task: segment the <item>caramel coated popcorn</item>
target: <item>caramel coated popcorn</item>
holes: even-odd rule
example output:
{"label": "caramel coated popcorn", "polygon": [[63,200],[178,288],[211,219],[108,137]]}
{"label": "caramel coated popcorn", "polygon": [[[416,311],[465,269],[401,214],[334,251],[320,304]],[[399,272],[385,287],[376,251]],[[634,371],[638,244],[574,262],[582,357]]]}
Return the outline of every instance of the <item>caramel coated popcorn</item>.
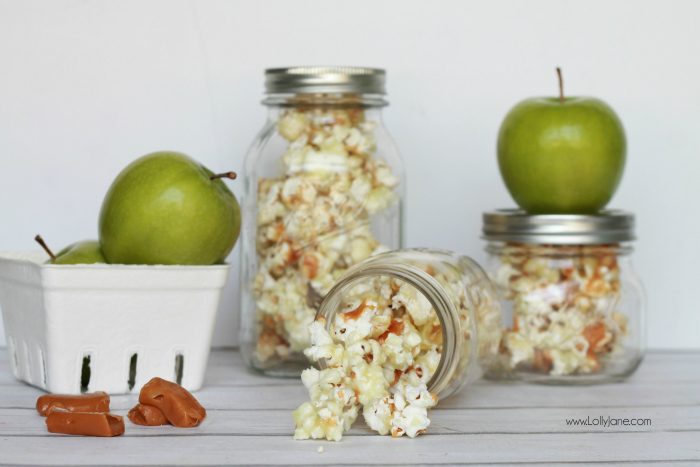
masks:
{"label": "caramel coated popcorn", "polygon": [[504,333],[501,349],[507,369],[522,369],[559,376],[594,373],[600,371],[607,357],[619,351],[627,331],[627,318],[617,310],[620,297],[621,282],[615,247],[588,247],[564,246],[556,248],[556,254],[542,247],[512,246],[505,249],[500,258],[501,264],[495,275],[494,280],[506,300],[512,301],[513,325]]}
{"label": "caramel coated popcorn", "polygon": [[375,146],[374,133],[375,123],[366,120],[361,109],[342,110],[316,108],[287,110],[278,122],[277,131],[288,143],[282,159],[283,173],[279,178],[261,178],[258,183],[257,251],[259,267],[253,286],[257,312],[257,337],[255,359],[262,364],[285,359],[292,353],[299,353],[310,344],[309,326],[313,321],[315,310],[308,300],[309,294],[324,295],[349,267],[384,249],[371,231],[370,218],[398,201],[394,190],[399,182],[386,163],[372,156]]}
{"label": "caramel coated popcorn", "polygon": [[325,359],[327,367],[321,370],[310,368],[302,372],[302,381],[308,390],[310,401],[302,404],[293,414],[296,428],[294,435],[296,439],[317,439],[340,440],[361,412],[368,426],[379,434],[385,435],[414,437],[424,432],[430,424],[427,411],[437,403],[437,396],[428,391],[427,385],[438,366],[442,349],[442,337],[439,318],[428,302],[412,287],[395,279],[377,277],[368,283],[359,285],[349,294],[342,310],[337,313],[328,331],[324,319],[315,320],[310,327],[311,345],[304,353],[313,361]]}
{"label": "caramel coated popcorn", "polygon": [[424,272],[441,285],[454,310],[444,311],[457,319],[460,323],[455,329],[448,318],[443,336],[443,324],[429,300],[413,286],[396,278],[385,276],[367,278],[344,293],[340,307],[329,324],[322,317],[310,326],[311,346],[303,352],[312,361],[325,361],[326,369],[309,368],[302,373],[302,379],[309,392],[309,401],[301,405],[294,413],[296,439],[319,438],[339,440],[361,411],[367,426],[381,435],[416,437],[427,430],[430,424],[428,410],[438,403],[438,395],[427,387],[438,370],[448,337],[456,344],[456,354],[449,358],[451,366],[432,384],[449,393],[459,388],[465,382],[471,359],[478,359],[482,365],[497,357],[501,335],[499,306],[485,296],[468,296],[479,287],[457,269],[446,266],[439,271],[431,267],[423,267]]}

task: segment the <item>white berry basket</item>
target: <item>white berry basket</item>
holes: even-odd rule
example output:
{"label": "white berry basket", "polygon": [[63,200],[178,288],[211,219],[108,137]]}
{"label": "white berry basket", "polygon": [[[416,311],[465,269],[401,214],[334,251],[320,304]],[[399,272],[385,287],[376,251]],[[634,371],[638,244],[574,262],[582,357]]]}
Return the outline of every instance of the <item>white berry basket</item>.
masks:
{"label": "white berry basket", "polygon": [[202,386],[217,309],[229,269],[229,265],[197,266],[121,265],[59,265],[43,264],[47,257],[42,254],[0,253],[0,300],[11,368],[17,379],[50,392],[76,394],[83,392],[104,391],[113,394],[136,392],[151,378],[157,376],[178,382],[188,390],[197,390]]}

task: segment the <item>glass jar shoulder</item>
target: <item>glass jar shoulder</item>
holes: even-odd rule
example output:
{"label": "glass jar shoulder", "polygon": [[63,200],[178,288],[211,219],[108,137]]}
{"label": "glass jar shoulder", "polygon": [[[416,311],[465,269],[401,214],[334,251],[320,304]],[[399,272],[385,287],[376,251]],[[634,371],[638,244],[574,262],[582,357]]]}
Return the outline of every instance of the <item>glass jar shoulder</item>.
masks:
{"label": "glass jar shoulder", "polygon": [[404,181],[404,168],[397,146],[382,121],[380,109],[317,107],[287,108],[274,107],[269,109],[267,121],[256,137],[247,154],[245,165],[246,175],[254,178],[262,176],[272,177],[291,172],[347,172],[356,169],[373,169],[368,161],[381,161],[380,166],[383,170],[378,175],[380,179],[389,177]]}

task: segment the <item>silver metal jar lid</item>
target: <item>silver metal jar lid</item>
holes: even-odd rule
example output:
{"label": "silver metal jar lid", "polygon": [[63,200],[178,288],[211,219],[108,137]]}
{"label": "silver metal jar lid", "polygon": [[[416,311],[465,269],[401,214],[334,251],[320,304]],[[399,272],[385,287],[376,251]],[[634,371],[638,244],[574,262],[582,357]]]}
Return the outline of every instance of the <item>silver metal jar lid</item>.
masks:
{"label": "silver metal jar lid", "polygon": [[559,214],[531,215],[516,209],[503,209],[484,213],[483,218],[483,238],[490,241],[516,242],[520,243],[537,244],[586,245],[625,242],[634,240],[634,215],[628,212],[617,210],[606,210],[594,215],[570,214]]}
{"label": "silver metal jar lid", "polygon": [[336,93],[385,94],[385,84],[386,74],[383,69],[360,67],[338,66],[302,66],[297,67],[266,69],[265,74],[265,82],[266,92],[270,94],[322,93]]}

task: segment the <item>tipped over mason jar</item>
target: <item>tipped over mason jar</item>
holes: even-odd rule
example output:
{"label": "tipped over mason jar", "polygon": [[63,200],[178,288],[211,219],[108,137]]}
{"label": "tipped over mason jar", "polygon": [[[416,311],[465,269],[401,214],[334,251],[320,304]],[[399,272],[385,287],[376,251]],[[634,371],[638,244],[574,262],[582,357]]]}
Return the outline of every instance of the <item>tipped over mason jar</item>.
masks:
{"label": "tipped over mason jar", "polygon": [[355,266],[338,281],[323,300],[311,328],[311,345],[304,354],[319,366],[309,368],[302,373],[302,380],[311,398],[294,412],[296,439],[319,438],[339,440],[361,413],[369,428],[382,435],[414,437],[426,431],[430,423],[428,410],[479,377],[497,359],[501,336],[501,315],[497,295],[484,270],[472,259],[448,251],[425,249],[407,249],[388,252],[374,256]]}
{"label": "tipped over mason jar", "polygon": [[498,291],[506,323],[500,348],[499,363],[490,369],[487,376],[497,379],[517,379],[541,383],[566,384],[589,384],[622,380],[634,372],[642,360],[645,349],[645,294],[632,264],[634,232],[634,216],[627,212],[612,210],[593,215],[529,215],[519,210],[500,210],[484,214],[483,238],[488,242],[486,248],[489,258],[487,269]]}

